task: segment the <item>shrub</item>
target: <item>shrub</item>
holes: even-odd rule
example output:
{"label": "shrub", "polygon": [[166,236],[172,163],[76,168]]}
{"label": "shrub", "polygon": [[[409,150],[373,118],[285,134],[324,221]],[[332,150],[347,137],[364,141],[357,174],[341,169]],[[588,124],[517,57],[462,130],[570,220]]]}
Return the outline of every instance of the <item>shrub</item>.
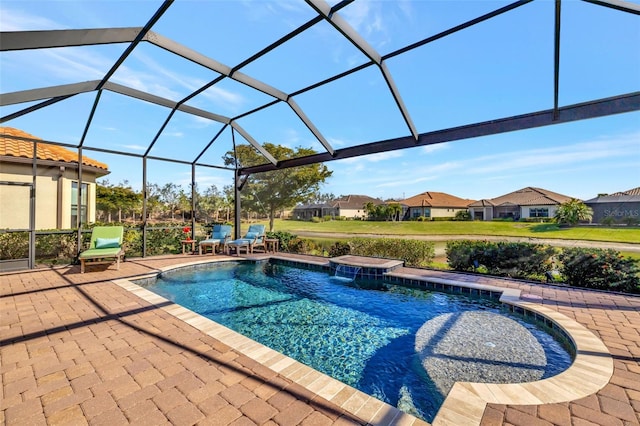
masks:
{"label": "shrub", "polygon": [[602,219],[601,224],[603,225],[610,226],[614,224],[615,223],[615,219],[611,216],[609,216]]}
{"label": "shrub", "polygon": [[337,241],[330,247],[329,252],[329,256],[332,257],[336,257],[350,254],[351,250],[351,248],[348,242],[345,242]]}
{"label": "shrub", "polygon": [[279,242],[279,246],[281,251],[289,251],[289,247],[290,241],[297,238],[297,236],[288,232],[284,231],[280,231],[274,232],[268,231],[266,234],[267,238],[272,239],[277,239]]}
{"label": "shrub", "polygon": [[312,223],[318,223],[322,222],[322,219],[319,217],[312,217],[311,220]]}
{"label": "shrub", "polygon": [[584,248],[571,247],[563,249],[559,256],[559,260],[562,264],[560,272],[564,277],[567,284],[573,286],[605,290],[640,293],[640,271],[637,260],[622,257],[618,251],[610,249]]}
{"label": "shrub", "polygon": [[5,260],[27,258],[29,249],[29,232],[8,232],[0,234],[0,259]]}
{"label": "shrub", "polygon": [[350,253],[354,255],[377,257],[391,258],[403,260],[407,266],[424,267],[430,264],[435,256],[434,244],[432,242],[417,240],[394,239],[386,238],[354,238],[349,240],[350,249]]}
{"label": "shrub", "polygon": [[471,216],[469,212],[470,211],[463,210],[459,210],[461,211],[457,211],[453,219],[453,220],[458,221],[469,221],[471,220]]}
{"label": "shrub", "polygon": [[624,223],[629,226],[634,226],[639,224],[640,222],[640,218],[636,217],[626,217],[621,221]]}
{"label": "shrub", "polygon": [[36,235],[36,258],[40,261],[49,261],[52,263],[56,263],[60,261],[72,262],[75,258],[77,254],[77,231],[73,230],[62,233],[61,232],[51,231],[52,233]]}
{"label": "shrub", "polygon": [[458,241],[448,241],[446,248],[446,252],[449,265],[452,269],[463,271],[476,271],[480,266],[488,273],[493,275],[526,278],[540,279],[551,269],[552,259],[556,250],[552,247],[538,244],[511,242],[497,242],[460,240]]}
{"label": "shrub", "polygon": [[315,250],[317,250],[317,245],[311,240],[295,237],[290,240],[288,244],[288,249],[290,253],[309,254]]}
{"label": "shrub", "polygon": [[479,259],[476,253],[480,253],[487,241],[454,240],[447,242],[445,251],[446,253],[448,264],[452,269],[460,271],[472,271],[479,266]]}

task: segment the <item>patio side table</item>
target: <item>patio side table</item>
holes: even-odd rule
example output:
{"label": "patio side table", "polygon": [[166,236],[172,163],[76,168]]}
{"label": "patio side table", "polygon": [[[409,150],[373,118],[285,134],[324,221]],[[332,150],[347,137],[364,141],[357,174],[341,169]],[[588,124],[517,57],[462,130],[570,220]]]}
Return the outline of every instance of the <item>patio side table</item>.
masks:
{"label": "patio side table", "polygon": [[277,239],[265,239],[265,246],[266,252],[270,252],[274,253],[278,252],[279,248],[279,240]]}
{"label": "patio side table", "polygon": [[189,244],[191,246],[191,250],[190,253],[192,254],[195,252],[196,248],[195,249],[196,241],[197,240],[181,240],[182,248],[182,254],[186,254],[186,248]]}

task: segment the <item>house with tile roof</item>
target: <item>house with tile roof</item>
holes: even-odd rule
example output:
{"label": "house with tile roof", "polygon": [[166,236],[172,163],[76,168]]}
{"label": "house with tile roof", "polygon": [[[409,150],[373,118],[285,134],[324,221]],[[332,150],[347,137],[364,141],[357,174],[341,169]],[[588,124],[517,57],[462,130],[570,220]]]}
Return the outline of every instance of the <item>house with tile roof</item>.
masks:
{"label": "house with tile roof", "polygon": [[[78,203],[78,153],[60,146],[39,142],[41,139],[21,130],[9,127],[0,127],[0,229],[30,229],[31,191],[35,189],[35,200],[33,208],[36,229],[66,229],[75,227],[78,214],[82,215],[82,223],[94,222],[96,211],[96,179],[109,173],[107,165],[85,156],[82,157],[82,178],[80,207]],[[35,167],[35,181],[33,177],[34,166]],[[35,145],[35,163],[34,159],[34,143]]]}
{"label": "house with tile roof", "polygon": [[316,203],[300,205],[296,206],[291,213],[291,217],[298,220],[310,220],[314,217],[322,218],[327,216],[334,217],[342,217],[350,219],[364,219],[368,216],[363,206],[370,202],[376,205],[385,204],[382,200],[364,195],[348,195],[342,196],[326,203]]}
{"label": "house with tile roof", "polygon": [[430,219],[441,218],[453,218],[458,211],[467,211],[467,206],[475,201],[473,200],[460,198],[446,193],[433,191],[427,191],[408,198],[399,202],[406,206],[407,210],[405,216],[405,220],[416,219],[421,217]]}
{"label": "house with tile roof", "polygon": [[553,218],[560,204],[572,199],[572,197],[550,191],[545,189],[532,187],[528,187],[491,199],[482,199],[468,205],[470,215],[473,220],[483,220],[487,221],[496,218],[513,218],[514,220],[525,219],[540,219]]}
{"label": "house with tile roof", "polygon": [[603,220],[613,220],[614,223],[623,223],[627,221],[640,221],[640,186],[626,191],[617,192],[612,194],[600,194],[596,197],[584,202],[593,210],[593,215],[592,222],[601,224]]}
{"label": "house with tile roof", "polygon": [[340,216],[351,219],[366,219],[367,213],[364,208],[366,204],[371,203],[375,206],[384,204],[383,200],[365,195],[345,195],[347,196],[342,196],[332,201],[332,205],[336,212],[336,216]]}
{"label": "house with tile roof", "polygon": [[298,220],[310,220],[314,217],[322,218],[326,216],[337,216],[333,206],[328,203],[312,203],[310,204],[302,204],[298,205],[292,210],[291,215],[292,218]]}

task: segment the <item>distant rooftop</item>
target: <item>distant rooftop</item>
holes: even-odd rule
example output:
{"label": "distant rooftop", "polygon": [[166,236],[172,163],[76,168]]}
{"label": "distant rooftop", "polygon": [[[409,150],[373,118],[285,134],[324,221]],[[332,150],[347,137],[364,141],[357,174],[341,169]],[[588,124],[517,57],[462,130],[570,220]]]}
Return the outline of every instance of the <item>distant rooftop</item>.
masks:
{"label": "distant rooftop", "polygon": [[586,203],[607,203],[630,202],[640,202],[640,186],[632,189],[611,194],[602,194],[592,199],[586,201]]}
{"label": "distant rooftop", "polygon": [[[42,139],[21,130],[10,127],[0,127],[0,156],[19,157],[31,159],[33,156],[33,142],[29,140],[42,140]],[[78,164],[78,154],[75,152],[60,146],[38,142],[36,151],[37,159],[54,161]],[[104,170],[108,170],[108,165],[85,156],[83,156],[83,164],[89,166]],[[27,140],[14,139],[16,138],[22,138]]]}
{"label": "distant rooftop", "polygon": [[541,188],[531,187],[527,187],[489,200],[480,200],[471,204],[470,206],[475,207],[490,205],[494,206],[507,205],[518,205],[522,206],[533,205],[554,205],[561,204],[571,199],[572,197]]}
{"label": "distant rooftop", "polygon": [[474,202],[474,200],[460,198],[446,193],[431,191],[427,191],[401,201],[401,203],[411,207],[431,207],[466,208],[469,204]]}

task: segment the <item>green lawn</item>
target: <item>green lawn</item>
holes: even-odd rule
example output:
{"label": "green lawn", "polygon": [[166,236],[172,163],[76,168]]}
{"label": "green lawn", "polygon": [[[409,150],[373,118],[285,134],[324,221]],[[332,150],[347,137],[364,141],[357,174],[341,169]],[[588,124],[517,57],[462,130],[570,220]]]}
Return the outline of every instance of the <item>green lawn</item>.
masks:
{"label": "green lawn", "polygon": [[289,220],[275,220],[274,231],[287,231],[295,234],[304,232],[363,234],[392,235],[472,235],[505,236],[530,238],[604,241],[640,244],[640,227],[610,227],[583,226],[560,228],[555,224],[544,224],[540,223],[483,221],[463,222],[445,221],[423,222],[412,221],[402,222],[344,221],[332,221],[317,223]]}

